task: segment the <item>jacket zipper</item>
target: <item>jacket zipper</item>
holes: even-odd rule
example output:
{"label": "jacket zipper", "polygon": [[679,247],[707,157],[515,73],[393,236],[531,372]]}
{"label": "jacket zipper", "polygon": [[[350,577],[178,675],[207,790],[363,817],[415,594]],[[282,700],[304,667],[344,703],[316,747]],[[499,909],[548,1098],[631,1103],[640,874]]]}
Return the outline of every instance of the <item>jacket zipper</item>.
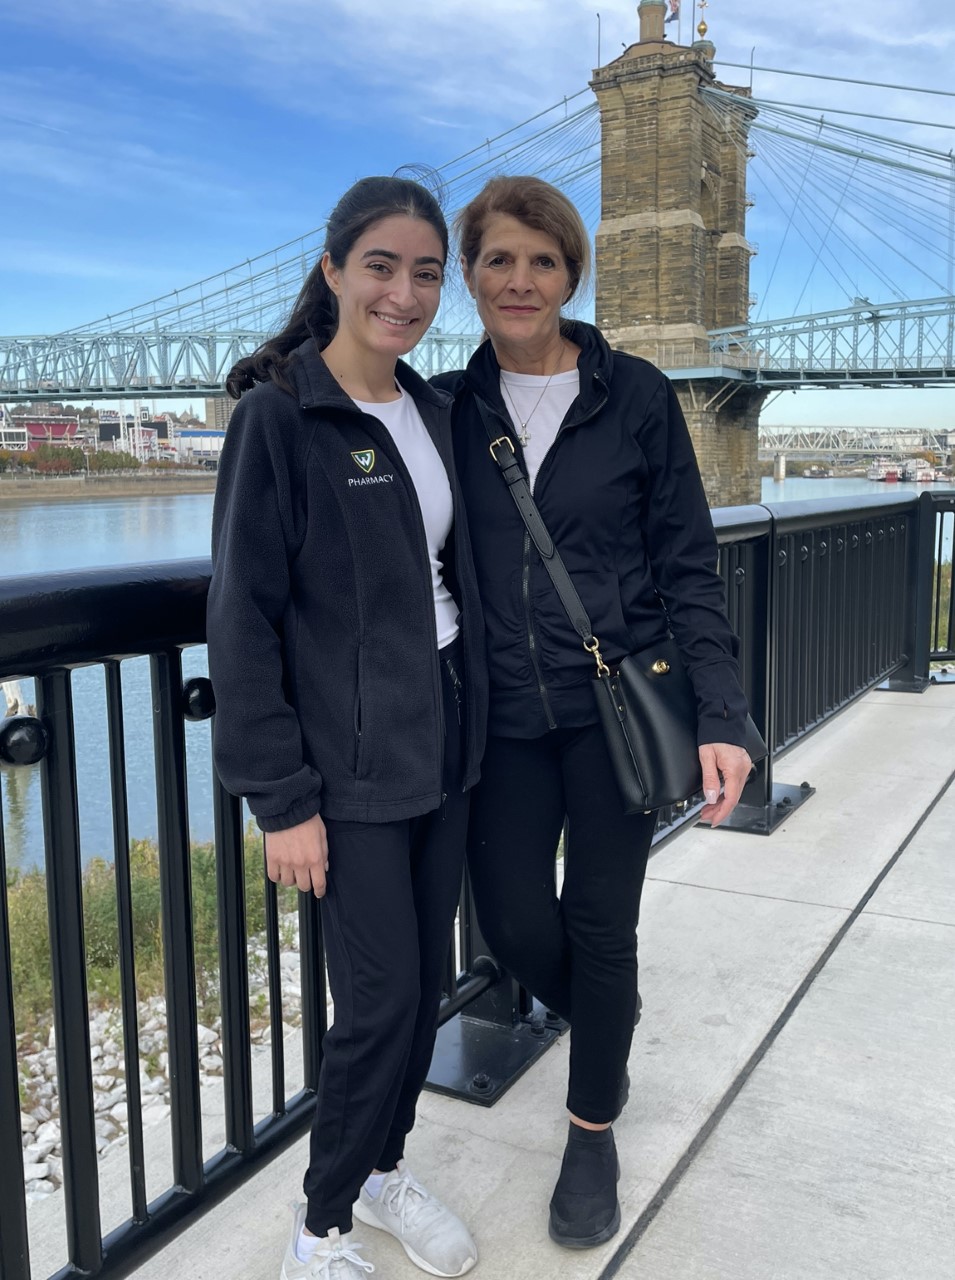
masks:
{"label": "jacket zipper", "polygon": [[[525,615],[529,653],[542,705],[550,731],[558,727],[554,716],[541,669],[530,601],[531,540],[529,532],[525,529],[523,543],[522,587],[522,599]],[[538,480],[545,464],[551,456],[561,436],[566,429],[581,425],[595,416],[606,403],[607,395],[606,390],[603,399],[582,417],[561,425],[553,443],[545,455],[538,470]],[[492,412],[507,425],[509,435],[513,435],[513,424],[509,418],[504,419],[494,406],[488,405]],[[524,460],[520,442],[516,441],[522,464]],[[603,387],[602,380],[595,374],[595,381]]]}
{"label": "jacket zipper", "polygon": [[522,595],[525,613],[529,651],[532,665],[535,675],[542,704],[548,723],[548,728],[552,730],[558,727],[552,711],[537,653],[537,643],[533,625],[529,591],[530,577],[530,556],[531,540],[529,532],[525,529],[523,548]]}

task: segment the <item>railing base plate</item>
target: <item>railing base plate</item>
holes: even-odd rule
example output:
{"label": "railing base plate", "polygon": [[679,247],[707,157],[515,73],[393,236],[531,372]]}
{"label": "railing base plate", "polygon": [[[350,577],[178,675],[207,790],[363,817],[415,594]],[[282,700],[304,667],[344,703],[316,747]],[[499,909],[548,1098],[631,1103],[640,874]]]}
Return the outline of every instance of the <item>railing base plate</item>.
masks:
{"label": "railing base plate", "polygon": [[890,678],[874,687],[879,691],[903,692],[921,694],[931,687],[932,680],[921,677],[913,679],[898,679]]}
{"label": "railing base plate", "polygon": [[559,1037],[566,1024],[547,1020],[535,1009],[535,1015],[512,1026],[502,1025],[460,1013],[439,1028],[434,1053],[425,1087],[430,1091],[443,1094],[486,1107],[492,1106],[546,1051]]}
{"label": "railing base plate", "polygon": [[[798,786],[774,783],[772,789],[772,802],[762,806],[739,804],[729,817],[720,824],[718,830],[731,830],[750,834],[771,835],[794,810],[798,808],[815,793],[815,788],[804,782]],[[699,825],[709,826],[704,821]]]}

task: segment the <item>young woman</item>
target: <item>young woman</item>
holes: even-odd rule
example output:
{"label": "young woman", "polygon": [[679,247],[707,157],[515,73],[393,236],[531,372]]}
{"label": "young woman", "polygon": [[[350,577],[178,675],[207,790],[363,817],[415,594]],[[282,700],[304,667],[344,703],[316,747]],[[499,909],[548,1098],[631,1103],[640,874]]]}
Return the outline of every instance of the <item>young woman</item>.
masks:
{"label": "young woman", "polygon": [[416,183],[394,178],[367,178],[345,193],[328,221],[325,253],[306,281],[284,330],[232,370],[227,389],[238,399],[220,466],[213,522],[213,574],[208,611],[209,664],[216,696],[215,757],[220,777],[232,793],[244,796],[264,832],[269,877],[321,897],[329,983],[336,1013],[325,1040],[305,1191],[281,1271],[282,1280],[361,1280],[374,1269],[350,1235],[352,1215],[397,1237],[413,1261],[434,1276],[462,1276],[477,1260],[475,1245],[463,1223],[415,1179],[402,1158],[434,1044],[442,970],[461,883],[469,797],[483,746],[486,694],[480,609],[450,442],[449,401],[399,360],[425,335],[438,306],[448,245],[445,223],[433,197]]}
{"label": "young woman", "polygon": [[[488,429],[510,440],[532,486],[534,498],[587,610],[604,657],[611,665],[673,632],[698,695],[700,752],[709,821],[719,823],[735,806],[751,765],[743,745],[746,708],[736,668],[737,643],[725,616],[716,542],[688,431],[671,385],[651,364],[611,349],[596,327],[562,320],[561,312],[588,271],[589,240],[577,210],[557,189],[533,177],[494,178],[458,217],[464,275],[488,337],[463,373],[436,380],[455,393],[455,450],[469,515],[487,632],[490,685],[489,740],[472,808],[468,861],[481,926],[496,956],[532,993],[571,1022],[568,1143],[550,1208],[550,1235],[566,1247],[593,1247],[619,1229],[618,1166],[611,1126],[626,1099],[628,1059],[637,1007],[635,932],[655,814],[625,814],[593,701],[594,658],[582,647],[489,450]],[[555,851],[565,822],[568,830],[562,893],[555,888]]]}

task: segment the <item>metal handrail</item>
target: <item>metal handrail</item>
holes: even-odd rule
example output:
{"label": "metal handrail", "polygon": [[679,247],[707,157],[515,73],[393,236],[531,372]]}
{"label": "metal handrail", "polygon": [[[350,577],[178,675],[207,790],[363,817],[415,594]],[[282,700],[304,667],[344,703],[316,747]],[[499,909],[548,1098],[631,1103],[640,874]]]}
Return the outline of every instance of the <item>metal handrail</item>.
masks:
{"label": "metal handrail", "polygon": [[[313,1112],[326,1014],[321,923],[315,899],[302,894],[298,907],[303,983],[304,1089],[286,1096],[277,908],[273,885],[267,886],[266,947],[271,986],[272,1113],[256,1125],[253,1118],[241,803],[214,783],[226,1144],[212,1159],[203,1159],[199,1098],[186,781],[184,769],[184,718],[205,718],[215,705],[204,676],[183,682],[182,649],[204,641],[207,559],[0,580],[0,679],[34,679],[38,716],[5,721],[0,730],[0,759],[40,761],[53,964],[58,1083],[65,1143],[64,1184],[69,1262],[56,1276],[123,1275],[303,1132]],[[741,676],[755,717],[772,750],[744,794],[739,812],[744,829],[768,832],[800,800],[773,782],[773,759],[887,677],[899,688],[922,689],[932,677],[931,663],[953,657],[950,541],[955,495],[935,493],[722,509],[713,512],[730,617],[741,639]],[[71,670],[90,663],[102,667],[105,681],[120,938],[120,978],[126,1063],[132,1215],[126,1223],[102,1238],[92,1100]],[[137,1089],[139,1056],[129,882],[121,662],[132,655],[148,655],[151,670],[172,1091],[174,1185],[149,1203],[143,1173],[143,1128]],[[20,1152],[17,1056],[6,895],[0,896],[0,1274],[4,1280],[29,1280],[26,1209]],[[455,950],[448,959],[443,1020],[466,1013],[515,1036],[534,1014],[529,999],[488,957],[465,889]],[[691,818],[662,814],[658,845]],[[0,874],[7,882],[0,825]]]}

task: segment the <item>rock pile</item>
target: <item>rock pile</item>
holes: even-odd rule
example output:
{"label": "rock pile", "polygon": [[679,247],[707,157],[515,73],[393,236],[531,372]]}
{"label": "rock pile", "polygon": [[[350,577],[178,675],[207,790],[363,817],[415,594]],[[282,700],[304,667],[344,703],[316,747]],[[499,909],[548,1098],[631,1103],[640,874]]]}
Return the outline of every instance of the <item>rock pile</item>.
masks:
{"label": "rock pile", "polygon": [[[59,1188],[62,1172],[62,1138],[59,1118],[55,1034],[51,1027],[46,1044],[21,1047],[19,1065],[24,1176],[27,1202],[44,1198]],[[128,1109],[120,1011],[113,1007],[94,1012],[89,1023],[96,1143],[100,1154],[127,1136]],[[156,996],[139,1003],[139,1075],[144,1129],[169,1118],[170,1110],[165,998]],[[284,1022],[289,1029],[301,1023],[301,999],[297,915],[284,916],[280,935],[286,945],[280,956]],[[258,940],[249,947],[252,1043],[267,1043],[270,1037],[267,1004],[267,952]],[[205,1086],[223,1075],[221,1020],[217,1017],[197,1026],[200,1083]]]}

